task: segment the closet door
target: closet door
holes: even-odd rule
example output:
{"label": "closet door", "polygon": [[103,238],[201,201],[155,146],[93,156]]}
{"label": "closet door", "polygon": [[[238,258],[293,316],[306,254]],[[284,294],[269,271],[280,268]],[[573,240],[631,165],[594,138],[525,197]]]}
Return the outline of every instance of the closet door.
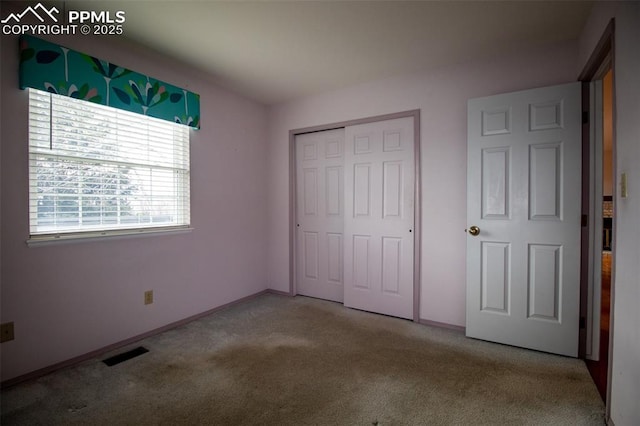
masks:
{"label": "closet door", "polygon": [[297,220],[296,273],[297,293],[303,295],[341,302],[343,301],[343,232],[344,210],[344,176],[343,172],[344,152],[344,129],[333,130],[304,134],[296,136],[296,178]]}
{"label": "closet door", "polygon": [[344,302],[345,306],[409,319],[413,318],[414,226],[414,126],[413,117],[409,117],[346,127],[345,132],[345,182],[344,257],[345,273]]}

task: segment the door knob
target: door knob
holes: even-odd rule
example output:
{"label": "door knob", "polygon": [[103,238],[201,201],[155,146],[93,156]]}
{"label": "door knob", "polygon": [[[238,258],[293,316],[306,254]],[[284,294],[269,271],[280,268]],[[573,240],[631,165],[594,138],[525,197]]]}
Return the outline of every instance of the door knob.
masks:
{"label": "door knob", "polygon": [[480,232],[480,228],[474,225],[475,226],[471,226],[468,230],[464,230],[466,231],[473,236],[478,236]]}

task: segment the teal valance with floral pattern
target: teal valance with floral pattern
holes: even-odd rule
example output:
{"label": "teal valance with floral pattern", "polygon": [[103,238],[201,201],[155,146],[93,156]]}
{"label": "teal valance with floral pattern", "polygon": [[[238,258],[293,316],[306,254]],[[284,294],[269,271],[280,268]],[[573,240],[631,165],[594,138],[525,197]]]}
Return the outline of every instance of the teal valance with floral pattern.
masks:
{"label": "teal valance with floral pattern", "polygon": [[96,103],[186,125],[200,129],[200,99],[198,94],[186,90],[80,52],[30,36],[25,35],[20,38],[20,89],[29,87]]}

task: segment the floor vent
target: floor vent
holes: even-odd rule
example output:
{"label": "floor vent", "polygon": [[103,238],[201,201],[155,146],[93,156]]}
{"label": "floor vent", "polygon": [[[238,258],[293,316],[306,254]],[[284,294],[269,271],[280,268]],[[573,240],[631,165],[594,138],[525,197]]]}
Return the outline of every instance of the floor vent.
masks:
{"label": "floor vent", "polygon": [[149,352],[146,348],[142,347],[138,347],[128,351],[111,357],[101,361],[105,364],[110,367],[128,360],[143,354]]}

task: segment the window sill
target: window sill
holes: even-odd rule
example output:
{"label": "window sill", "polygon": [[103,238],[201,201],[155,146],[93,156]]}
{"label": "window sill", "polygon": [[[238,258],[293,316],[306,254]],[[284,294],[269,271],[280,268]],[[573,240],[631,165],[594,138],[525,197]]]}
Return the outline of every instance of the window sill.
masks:
{"label": "window sill", "polygon": [[187,227],[167,227],[165,228],[143,228],[120,230],[101,231],[77,233],[40,235],[30,237],[25,243],[30,247],[34,247],[72,243],[89,242],[104,240],[127,239],[132,238],[182,234],[192,232],[195,228]]}

